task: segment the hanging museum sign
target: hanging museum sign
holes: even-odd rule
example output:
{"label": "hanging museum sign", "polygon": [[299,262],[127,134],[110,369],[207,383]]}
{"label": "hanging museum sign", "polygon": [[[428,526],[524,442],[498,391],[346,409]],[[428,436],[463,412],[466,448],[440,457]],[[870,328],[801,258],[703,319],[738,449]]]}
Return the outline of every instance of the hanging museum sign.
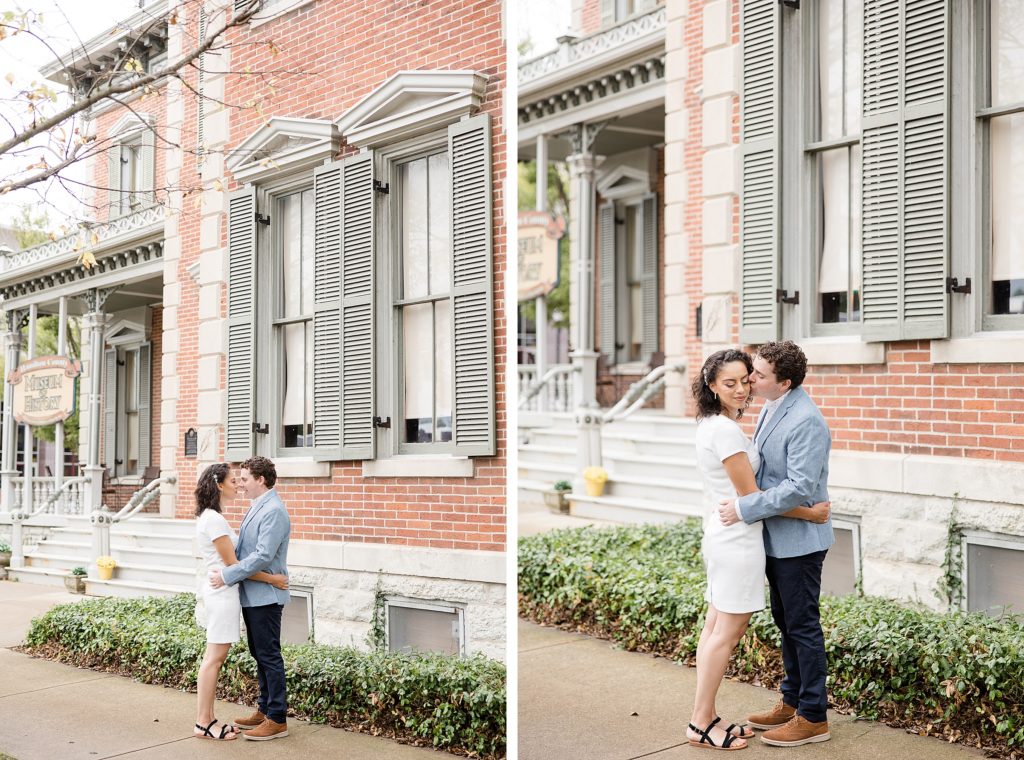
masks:
{"label": "hanging museum sign", "polygon": [[518,218],[518,299],[522,301],[546,295],[558,284],[559,270],[560,240],[564,237],[566,224],[563,216],[555,217],[546,212],[536,211],[520,211]]}
{"label": "hanging museum sign", "polygon": [[46,356],[27,360],[8,373],[8,381],[13,387],[13,414],[18,423],[36,426],[47,425],[67,419],[75,410],[77,395],[77,379],[81,373],[80,362],[59,356]]}

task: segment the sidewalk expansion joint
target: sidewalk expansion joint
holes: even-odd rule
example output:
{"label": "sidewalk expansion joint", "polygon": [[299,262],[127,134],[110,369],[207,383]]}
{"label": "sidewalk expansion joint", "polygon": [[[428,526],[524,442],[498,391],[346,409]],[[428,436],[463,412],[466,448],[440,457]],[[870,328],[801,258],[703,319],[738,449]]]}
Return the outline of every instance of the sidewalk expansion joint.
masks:
{"label": "sidewalk expansion joint", "polygon": [[643,758],[651,757],[656,755],[678,747],[687,746],[688,742],[683,742],[677,744],[668,746],[657,750],[640,755],[630,757],[625,760],[639,760]]}
{"label": "sidewalk expansion joint", "polygon": [[93,678],[66,682],[36,689],[32,689],[15,693],[0,695],[0,700],[33,693],[83,684],[100,680],[105,680],[113,677],[113,674],[107,674]]}
{"label": "sidewalk expansion joint", "polygon": [[155,748],[172,744],[191,741],[193,737],[189,736],[164,742],[154,744],[111,755],[104,756],[101,760],[109,760],[112,758],[124,757],[147,751]]}
{"label": "sidewalk expansion joint", "polygon": [[552,644],[548,644],[527,648],[521,648],[518,650],[520,654],[543,650],[549,648],[571,645],[581,643],[586,643],[588,639],[580,639],[578,640],[554,643]]}

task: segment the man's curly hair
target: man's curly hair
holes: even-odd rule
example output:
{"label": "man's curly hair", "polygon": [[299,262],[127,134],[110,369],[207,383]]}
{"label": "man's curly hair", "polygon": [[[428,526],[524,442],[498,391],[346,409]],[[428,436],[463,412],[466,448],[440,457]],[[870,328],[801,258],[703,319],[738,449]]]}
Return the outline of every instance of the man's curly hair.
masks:
{"label": "man's curly hair", "polygon": [[757,356],[771,364],[778,382],[791,381],[791,389],[799,387],[804,381],[807,371],[807,360],[806,356],[800,347],[791,340],[779,342],[769,342],[761,345],[757,351]]}

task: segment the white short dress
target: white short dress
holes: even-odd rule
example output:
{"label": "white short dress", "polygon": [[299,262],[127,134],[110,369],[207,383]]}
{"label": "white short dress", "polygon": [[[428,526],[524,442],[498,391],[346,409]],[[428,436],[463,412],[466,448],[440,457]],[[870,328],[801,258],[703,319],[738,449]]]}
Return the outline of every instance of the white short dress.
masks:
{"label": "white short dress", "polygon": [[240,638],[241,610],[238,585],[227,586],[215,589],[210,585],[207,575],[214,569],[223,569],[224,565],[212,541],[223,536],[229,536],[233,547],[237,545],[237,536],[222,514],[211,509],[205,509],[197,519],[196,524],[198,550],[204,561],[204,571],[197,585],[197,623],[207,631],[207,642],[220,644],[237,642]]}
{"label": "white short dress", "polygon": [[736,421],[721,415],[716,415],[700,420],[696,436],[697,460],[704,479],[705,510],[702,549],[707,571],[707,588],[705,599],[720,611],[728,613],[747,613],[765,609],[765,553],[762,522],[749,525],[742,521],[727,527],[721,523],[717,510],[721,499],[736,499],[737,493],[723,465],[724,460],[739,452],[745,452],[755,475],[761,460],[755,445],[745,435]]}

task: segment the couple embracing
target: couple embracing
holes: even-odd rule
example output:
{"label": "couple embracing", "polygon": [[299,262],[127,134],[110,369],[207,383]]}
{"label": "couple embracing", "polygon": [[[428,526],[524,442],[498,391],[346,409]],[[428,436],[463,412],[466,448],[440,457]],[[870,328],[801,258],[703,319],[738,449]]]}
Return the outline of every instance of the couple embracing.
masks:
{"label": "couple embracing", "polygon": [[[705,516],[702,549],[706,565],[708,612],[697,650],[697,688],[694,710],[686,733],[689,745],[730,751],[746,748],[754,728],[766,730],[760,741],[774,746],[795,746],[828,740],[826,679],[827,661],[819,613],[821,574],[826,552],[834,541],[827,494],[828,460],[831,442],[829,430],[818,408],[802,388],[808,361],[797,344],[789,341],[762,344],[754,358],[734,348],[716,352],[706,360],[692,387],[697,407],[697,458],[710,499]],[[781,684],[782,698],[770,711],[748,716],[745,725],[723,724],[714,703],[732,652],[746,630],[752,614],[764,608],[764,576],[769,582],[772,617],[780,630],[785,676]],[[737,423],[755,395],[765,400],[751,441]]]}
{"label": "couple embracing", "polygon": [[[290,518],[275,488],[278,473],[272,461],[264,457],[253,457],[242,463],[237,479],[226,462],[209,466],[199,477],[195,491],[197,544],[207,572],[197,593],[197,621],[206,629],[207,647],[197,678],[198,708],[194,735],[198,738],[229,741],[241,735],[250,740],[268,740],[287,736],[287,705],[285,675],[280,638],[283,608],[288,602],[287,554],[290,532]],[[240,618],[245,621],[249,650],[257,664],[259,688],[258,708],[252,715],[224,724],[213,715],[218,675],[232,644],[240,640]],[[251,503],[236,534],[221,511],[236,499],[240,491]]]}

